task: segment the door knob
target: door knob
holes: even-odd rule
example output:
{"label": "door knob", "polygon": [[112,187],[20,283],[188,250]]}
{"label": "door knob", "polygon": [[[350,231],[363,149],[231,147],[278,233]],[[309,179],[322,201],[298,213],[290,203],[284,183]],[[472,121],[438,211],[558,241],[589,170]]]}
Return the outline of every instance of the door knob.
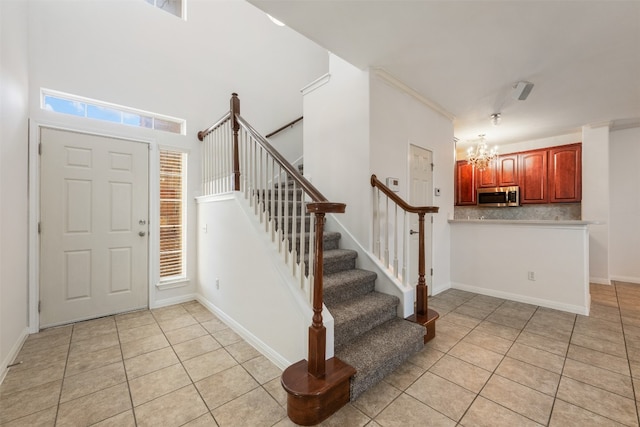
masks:
{"label": "door knob", "polygon": [[420,234],[419,233],[418,231],[410,230],[410,235],[416,234]]}
{"label": "door knob", "polygon": [[142,237],[145,236],[146,233],[143,231],[141,231],[137,234],[140,234],[138,235]]}

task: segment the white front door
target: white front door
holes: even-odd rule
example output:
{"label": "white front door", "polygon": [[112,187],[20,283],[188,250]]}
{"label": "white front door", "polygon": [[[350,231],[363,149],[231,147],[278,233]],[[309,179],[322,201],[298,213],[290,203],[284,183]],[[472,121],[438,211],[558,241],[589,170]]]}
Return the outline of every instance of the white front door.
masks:
{"label": "white front door", "polygon": [[[410,174],[410,204],[414,206],[432,206],[433,202],[433,187],[432,152],[427,150],[410,144],[410,160],[409,164]],[[425,214],[425,279],[429,287],[432,283],[432,278],[430,274],[432,266],[432,227],[431,220],[432,214]],[[418,233],[412,233],[410,236],[410,258],[408,283],[415,284],[418,282],[418,248],[419,244]],[[418,214],[412,214],[411,229],[417,232],[419,228],[418,223]]]}
{"label": "white front door", "polygon": [[41,127],[40,134],[41,151],[40,194],[40,328],[146,307],[148,303],[148,223],[149,209],[148,166],[149,150],[145,143]]}

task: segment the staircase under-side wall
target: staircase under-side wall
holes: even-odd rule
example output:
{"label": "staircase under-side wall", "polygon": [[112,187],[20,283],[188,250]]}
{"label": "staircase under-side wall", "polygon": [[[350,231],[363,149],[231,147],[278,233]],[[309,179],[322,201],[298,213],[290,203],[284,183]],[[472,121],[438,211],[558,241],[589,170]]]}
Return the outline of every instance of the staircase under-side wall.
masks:
{"label": "staircase under-side wall", "polygon": [[[340,232],[324,232],[324,302],[334,319],[334,353],[336,357],[354,367],[357,371],[350,382],[350,399],[355,400],[364,392],[385,377],[424,346],[425,329],[422,325],[397,317],[397,307],[400,301],[397,297],[375,291],[376,273],[356,268],[358,252],[351,250],[340,249]],[[296,198],[297,203],[289,202],[289,212],[296,210],[297,221],[296,228],[300,226],[301,217],[305,217],[299,193]],[[293,222],[289,216],[285,230],[290,236],[293,229]],[[298,236],[294,241],[299,251],[301,240]],[[309,262],[305,253],[305,262],[308,268]],[[306,243],[309,237],[307,233],[304,237]]]}

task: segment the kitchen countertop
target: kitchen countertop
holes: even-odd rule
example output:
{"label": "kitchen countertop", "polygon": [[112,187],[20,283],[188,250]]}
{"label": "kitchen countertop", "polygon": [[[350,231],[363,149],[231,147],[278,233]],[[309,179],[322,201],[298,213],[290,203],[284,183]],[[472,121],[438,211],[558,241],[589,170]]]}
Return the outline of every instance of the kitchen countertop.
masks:
{"label": "kitchen countertop", "polygon": [[514,220],[492,219],[449,219],[448,222],[452,224],[484,224],[521,225],[530,225],[534,226],[538,225],[547,226],[582,226],[602,224],[604,223],[600,221],[567,220]]}

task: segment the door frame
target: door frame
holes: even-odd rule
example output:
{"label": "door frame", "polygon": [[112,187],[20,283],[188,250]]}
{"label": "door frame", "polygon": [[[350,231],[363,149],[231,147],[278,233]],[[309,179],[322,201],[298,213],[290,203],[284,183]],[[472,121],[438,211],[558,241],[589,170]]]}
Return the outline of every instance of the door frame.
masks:
{"label": "door frame", "polygon": [[[410,183],[411,173],[411,146],[412,146],[432,152],[431,153],[433,163],[436,150],[433,147],[418,143],[409,138],[406,147],[406,156],[407,162],[406,171],[407,195],[407,199],[410,200],[412,195],[410,194],[411,188]],[[430,260],[425,259],[425,269],[430,265],[432,269],[433,267],[435,240],[433,235],[434,225],[431,220],[427,220],[426,216],[433,219],[433,213],[425,216],[425,233],[431,233],[430,247],[425,247],[425,257]],[[435,276],[429,274],[429,271],[425,271],[425,280],[427,284],[429,296],[433,293],[433,277]],[[434,196],[433,192],[435,187],[435,175],[433,170],[432,173],[432,178],[431,195],[433,201]],[[411,246],[410,239],[408,239],[409,259],[411,259]],[[414,277],[409,277],[409,284],[414,283],[410,281],[414,278],[417,283],[417,275]],[[410,266],[409,272],[414,273]],[[415,268],[417,274],[417,265]]]}
{"label": "door frame", "polygon": [[[40,220],[40,157],[39,153],[40,133],[41,127],[70,132],[81,133],[145,144],[149,147],[148,158],[148,194],[149,219],[153,218],[153,206],[156,206],[158,197],[158,184],[155,178],[159,176],[158,164],[153,160],[157,157],[158,145],[155,139],[126,135],[122,132],[117,132],[85,126],[78,126],[44,120],[34,120],[29,120],[28,183],[29,192],[28,199],[29,212],[28,213],[28,333],[38,333],[40,325],[40,319],[38,308],[40,297],[40,236],[38,232],[38,224]],[[148,248],[147,294],[148,304],[150,308],[153,294],[152,284],[154,279],[153,272],[154,261],[152,257],[157,257],[158,237],[157,233],[149,233]]]}

